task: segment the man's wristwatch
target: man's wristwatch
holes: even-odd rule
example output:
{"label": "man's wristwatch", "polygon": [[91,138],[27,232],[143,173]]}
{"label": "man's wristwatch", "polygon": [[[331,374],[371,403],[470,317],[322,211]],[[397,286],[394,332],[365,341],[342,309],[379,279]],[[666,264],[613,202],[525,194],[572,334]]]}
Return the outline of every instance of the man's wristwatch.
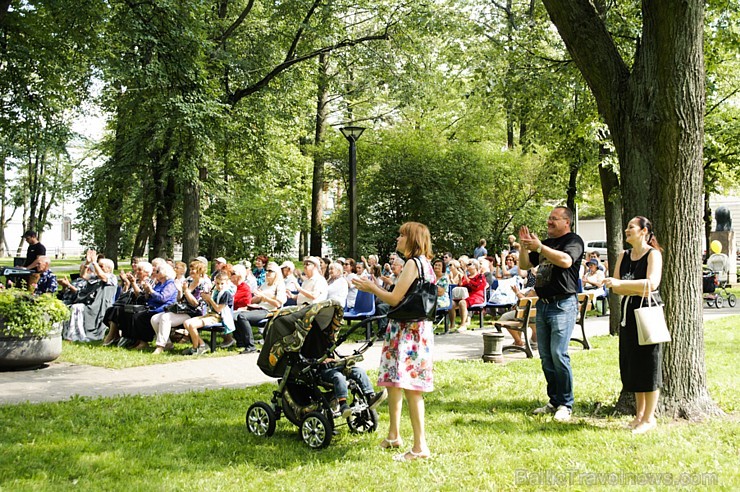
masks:
{"label": "man's wristwatch", "polygon": [[542,244],[540,244],[536,250],[536,251],[538,254],[542,252]]}

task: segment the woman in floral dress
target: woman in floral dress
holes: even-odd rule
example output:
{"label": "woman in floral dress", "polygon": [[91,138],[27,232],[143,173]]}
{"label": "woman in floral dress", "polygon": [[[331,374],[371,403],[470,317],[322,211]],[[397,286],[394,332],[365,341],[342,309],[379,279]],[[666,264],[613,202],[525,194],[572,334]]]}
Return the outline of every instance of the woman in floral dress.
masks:
{"label": "woman in floral dress", "polygon": [[[380,363],[378,384],[389,388],[389,410],[390,422],[387,436],[379,445],[385,449],[402,447],[403,443],[400,433],[400,423],[403,399],[405,393],[414,436],[413,446],[408,452],[394,456],[397,461],[409,461],[430,457],[430,452],[426,442],[424,420],[425,411],[423,393],[433,391],[433,366],[432,361],[433,339],[433,321],[401,322],[390,319],[385,334]],[[360,290],[372,293],[382,301],[393,307],[400,303],[419,274],[417,265],[421,265],[423,278],[434,283],[436,278],[428,258],[432,258],[431,239],[429,231],[425,225],[414,222],[407,222],[400,227],[397,248],[408,259],[392,292],[385,291],[371,280],[360,278],[353,279],[354,285]],[[416,257],[420,262],[411,260]]]}

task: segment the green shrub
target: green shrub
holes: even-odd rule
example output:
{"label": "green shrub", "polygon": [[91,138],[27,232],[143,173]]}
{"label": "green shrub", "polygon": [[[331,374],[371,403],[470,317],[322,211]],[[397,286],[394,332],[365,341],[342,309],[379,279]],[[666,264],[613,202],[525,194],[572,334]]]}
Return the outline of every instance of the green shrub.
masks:
{"label": "green shrub", "polygon": [[0,290],[0,336],[8,336],[12,337],[27,336],[46,337],[53,329],[54,324],[69,319],[70,315],[69,310],[66,305],[51,294],[34,295],[30,292],[18,289]]}

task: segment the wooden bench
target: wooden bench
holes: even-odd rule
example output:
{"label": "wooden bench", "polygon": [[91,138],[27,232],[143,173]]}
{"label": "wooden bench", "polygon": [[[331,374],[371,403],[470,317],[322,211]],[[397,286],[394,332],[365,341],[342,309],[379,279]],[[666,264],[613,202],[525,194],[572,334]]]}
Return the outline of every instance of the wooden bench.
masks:
{"label": "wooden bench", "polygon": [[519,346],[512,344],[503,347],[502,351],[511,350],[524,352],[529,359],[534,357],[527,330],[534,322],[536,314],[536,309],[535,304],[539,298],[533,297],[525,297],[518,300],[516,308],[516,318],[512,320],[496,321],[494,326],[500,334],[503,328],[520,332],[523,334],[524,342],[524,346]]}
{"label": "wooden bench", "polygon": [[[589,350],[591,346],[588,340],[585,329],[585,323],[586,315],[590,307],[590,296],[585,293],[579,293],[578,296],[579,309],[575,328],[570,340],[581,344],[584,350]],[[577,330],[580,330],[582,339],[574,336]]]}

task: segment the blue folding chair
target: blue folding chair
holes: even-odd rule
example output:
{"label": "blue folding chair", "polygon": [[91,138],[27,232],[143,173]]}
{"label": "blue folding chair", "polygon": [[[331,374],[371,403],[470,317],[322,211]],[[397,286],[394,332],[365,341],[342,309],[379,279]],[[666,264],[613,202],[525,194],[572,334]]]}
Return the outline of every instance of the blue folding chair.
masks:
{"label": "blue folding chair", "polygon": [[[350,326],[352,321],[361,321],[375,315],[375,298],[374,294],[358,290],[353,308],[345,308],[343,319],[345,319]],[[366,327],[366,340],[372,340],[372,323],[368,323]]]}
{"label": "blue folding chair", "polygon": [[450,300],[450,305],[445,308],[440,308],[438,307],[436,311],[434,324],[438,325],[443,322],[444,325],[444,331],[442,334],[449,334],[449,312],[452,306],[452,288],[457,286],[454,284],[448,284],[448,297]]}

